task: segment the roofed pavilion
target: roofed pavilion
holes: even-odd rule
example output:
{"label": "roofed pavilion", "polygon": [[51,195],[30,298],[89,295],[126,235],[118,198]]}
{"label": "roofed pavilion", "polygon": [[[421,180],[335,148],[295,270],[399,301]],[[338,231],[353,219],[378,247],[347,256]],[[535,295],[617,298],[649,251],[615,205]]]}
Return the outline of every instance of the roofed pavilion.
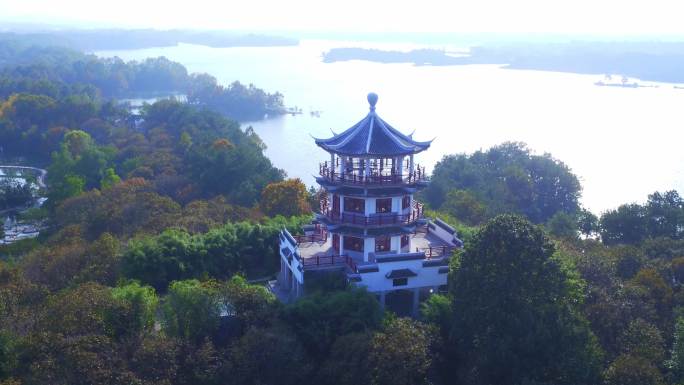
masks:
{"label": "roofed pavilion", "polygon": [[330,154],[330,159],[320,164],[317,182],[322,188],[320,207],[314,223],[306,228],[307,236],[294,237],[285,229],[281,235],[281,286],[288,288],[292,297],[302,296],[304,289],[304,281],[307,271],[338,269],[344,270],[347,280],[376,294],[384,307],[386,295],[407,292],[411,293],[414,314],[422,294],[434,292],[446,284],[446,273],[450,251],[461,245],[453,228],[438,220],[430,221],[423,217],[423,206],[414,199],[414,193],[427,186],[428,179],[424,169],[415,163],[415,155],[428,149],[433,141],[415,141],[412,134],[406,135],[382,119],[376,112],[377,94],[369,93],[368,98],[370,111],[362,120],[338,134],[326,139],[314,138],[317,145]]}

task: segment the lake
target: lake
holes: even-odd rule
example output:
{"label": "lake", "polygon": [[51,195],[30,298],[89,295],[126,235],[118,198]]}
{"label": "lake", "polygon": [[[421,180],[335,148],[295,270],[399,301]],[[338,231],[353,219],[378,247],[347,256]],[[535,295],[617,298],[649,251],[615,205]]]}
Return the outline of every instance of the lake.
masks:
{"label": "lake", "polygon": [[[313,184],[319,162],[330,158],[314,144],[312,137],[328,137],[353,125],[367,114],[366,94],[371,91],[380,94],[376,112],[387,122],[407,134],[415,130],[414,138],[421,140],[435,139],[431,148],[416,158],[430,170],[445,154],[468,153],[507,141],[523,141],[537,153],[550,153],[567,164],[580,178],[584,188],[582,203],[596,214],[624,203],[645,201],[650,192],[674,189],[684,192],[684,114],[684,90],[665,83],[653,88],[601,87],[594,85],[603,75],[584,75],[539,71],[509,70],[490,65],[450,66],[415,66],[411,64],[386,64],[358,61],[323,63],[320,54],[332,47],[356,46],[389,49],[413,49],[416,45],[376,44],[349,42],[304,40],[298,47],[214,48],[191,45],[136,50],[95,52],[101,56],[118,56],[125,60],[138,60],[150,57],[163,56],[183,64],[192,72],[208,72],[225,85],[237,80],[243,83],[251,83],[270,92],[278,91],[284,94],[287,107],[302,107],[304,114],[294,116],[288,115],[249,123],[267,144],[266,154],[291,177],[300,177],[309,185]],[[316,117],[311,111],[321,111]]]}

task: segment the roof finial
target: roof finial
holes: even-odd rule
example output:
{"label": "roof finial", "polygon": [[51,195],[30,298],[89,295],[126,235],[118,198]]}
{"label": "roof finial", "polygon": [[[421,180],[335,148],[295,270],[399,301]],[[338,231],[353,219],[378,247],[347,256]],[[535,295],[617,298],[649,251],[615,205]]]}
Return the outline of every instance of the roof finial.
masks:
{"label": "roof finial", "polygon": [[378,95],[375,93],[372,92],[368,94],[367,99],[370,105],[370,110],[373,111],[375,110],[375,106],[376,104],[378,99]]}

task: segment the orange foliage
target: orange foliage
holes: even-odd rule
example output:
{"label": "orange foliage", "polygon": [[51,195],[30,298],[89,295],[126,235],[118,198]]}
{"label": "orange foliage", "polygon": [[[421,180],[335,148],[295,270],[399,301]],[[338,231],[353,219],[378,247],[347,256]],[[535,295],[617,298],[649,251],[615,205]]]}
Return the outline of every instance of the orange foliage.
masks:
{"label": "orange foliage", "polygon": [[307,214],[311,212],[311,209],[307,199],[308,195],[305,185],[298,179],[290,179],[280,182],[272,183],[266,186],[262,192],[261,197],[261,208],[264,213],[270,216],[281,215],[288,217]]}

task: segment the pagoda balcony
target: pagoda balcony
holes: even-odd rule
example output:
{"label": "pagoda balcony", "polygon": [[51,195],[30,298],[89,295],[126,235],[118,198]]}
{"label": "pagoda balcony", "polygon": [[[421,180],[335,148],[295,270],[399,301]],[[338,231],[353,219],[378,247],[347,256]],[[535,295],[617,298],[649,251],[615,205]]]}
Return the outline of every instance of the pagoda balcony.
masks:
{"label": "pagoda balcony", "polygon": [[304,270],[323,269],[333,267],[343,267],[352,272],[356,272],[357,268],[356,263],[353,258],[347,255],[316,255],[308,258],[302,259],[302,265]]}
{"label": "pagoda balcony", "polygon": [[280,235],[281,245],[281,256],[302,272],[309,270],[332,269],[342,269],[349,273],[366,273],[379,263],[387,263],[398,257],[402,260],[408,258],[412,260],[422,260],[425,266],[432,265],[443,265],[453,252],[461,247],[462,242],[452,242],[457,239],[452,234],[452,240],[446,239],[437,232],[428,230],[429,225],[420,227],[411,236],[411,250],[407,247],[394,251],[369,253],[367,262],[361,261],[359,256],[354,256],[340,253],[332,244],[332,240],[323,227],[318,227],[315,234],[293,236],[284,228]]}
{"label": "pagoda balcony", "polygon": [[364,227],[374,227],[398,225],[405,225],[412,224],[424,218],[423,213],[423,204],[414,201],[413,207],[406,214],[390,213],[379,213],[368,215],[346,212],[339,212],[328,209],[322,209],[321,214],[325,220],[335,224],[340,224]]}
{"label": "pagoda balcony", "polygon": [[339,254],[336,249],[332,247],[332,243],[327,231],[318,225],[312,234],[300,235],[291,235],[285,228],[281,233],[281,243],[289,245],[286,249],[289,249],[288,258],[290,260],[295,259],[303,270],[308,270],[330,268],[346,268],[352,271],[357,271],[356,263],[351,256]]}
{"label": "pagoda balcony", "polygon": [[389,170],[379,170],[371,169],[370,175],[365,175],[365,170],[356,168],[351,169],[344,173],[336,172],[335,168],[330,168],[327,162],[322,162],[319,168],[319,175],[326,180],[332,183],[348,185],[365,186],[373,185],[382,186],[390,186],[411,185],[423,183],[427,183],[429,180],[424,167],[418,166],[412,172],[407,169],[402,170],[402,173],[394,173]]}

